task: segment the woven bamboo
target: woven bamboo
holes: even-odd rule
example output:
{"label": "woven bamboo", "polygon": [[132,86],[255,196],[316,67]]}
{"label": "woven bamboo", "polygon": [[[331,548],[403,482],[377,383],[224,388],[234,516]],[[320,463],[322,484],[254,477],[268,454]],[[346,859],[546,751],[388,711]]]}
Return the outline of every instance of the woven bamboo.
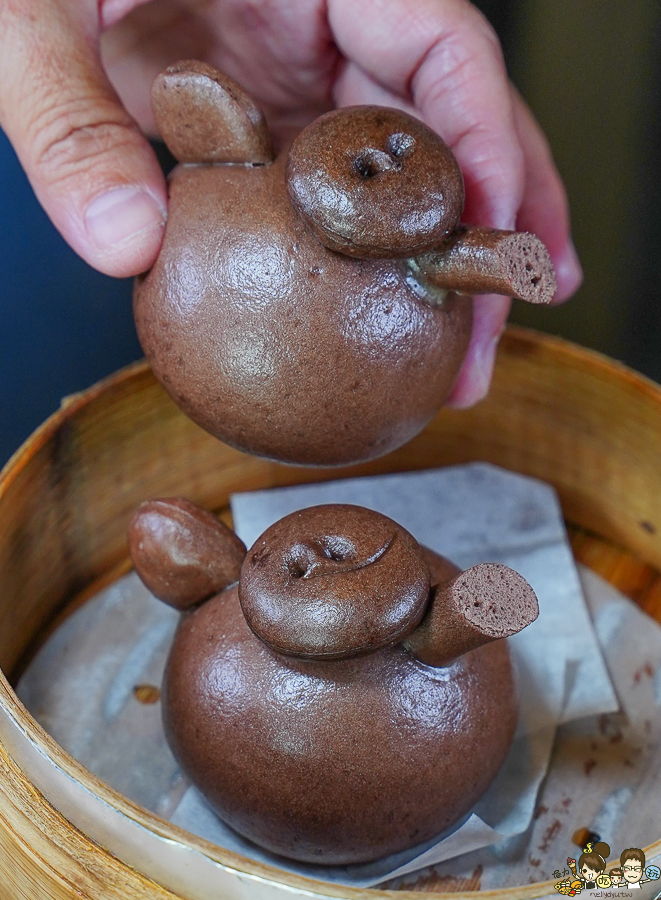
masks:
{"label": "woven bamboo", "polygon": [[[258,899],[293,895],[378,900],[412,900],[425,890],[429,897],[476,898],[475,885],[430,877],[414,891],[357,890],[336,888],[253,863],[190,836],[137,807],[93,777],[43,732],[21,705],[10,687],[31,655],[64,614],[128,569],[125,529],[133,509],[144,497],[183,494],[210,508],[225,511],[231,492],[354,475],[427,468],[481,459],[550,482],[558,490],[572,536],[575,554],[661,621],[661,388],[607,358],[554,338],[511,327],[502,342],[490,398],[469,411],[443,411],[416,440],[383,459],[346,470],[317,470],[287,467],[247,456],[210,438],[178,411],[142,362],[130,367],[83,393],[69,398],[11,459],[0,477],[0,897],[15,900],[113,900],[191,900],[183,873],[179,885],[158,875],[170,859],[190,861],[189,868],[210,866],[224,878],[214,897]],[[109,842],[103,843],[80,811],[90,797],[106,811]],[[488,893],[491,898],[531,898],[552,894],[551,882]],[[135,858],[114,855],[113,839],[135,834]],[[162,859],[141,849],[144,836],[168,848]],[[661,852],[660,842],[646,849],[649,856]]]}

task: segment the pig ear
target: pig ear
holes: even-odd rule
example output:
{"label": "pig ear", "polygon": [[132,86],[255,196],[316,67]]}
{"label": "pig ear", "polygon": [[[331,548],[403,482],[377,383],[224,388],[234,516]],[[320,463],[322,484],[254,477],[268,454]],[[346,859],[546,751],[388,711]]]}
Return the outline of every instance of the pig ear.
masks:
{"label": "pig ear", "polygon": [[461,655],[491,641],[515,634],[534,621],[539,613],[536,595],[525,579],[509,567],[498,564],[481,564],[472,567],[446,583],[436,587],[426,613],[420,624],[404,641],[405,646],[420,661],[432,666],[445,666]]}
{"label": "pig ear", "polygon": [[240,539],[211,513],[183,498],[169,498],[146,501],[139,506],[132,519],[128,531],[129,550],[139,576],[155,596],[177,609],[184,610],[219,592],[237,580],[246,550]]}
{"label": "pig ear", "polygon": [[151,102],[157,125],[163,139],[174,157],[181,163],[222,163],[265,164],[273,161],[273,150],[265,118],[261,110],[241,87],[225,74],[204,63],[192,60],[178,62],[159,74],[152,85]]}

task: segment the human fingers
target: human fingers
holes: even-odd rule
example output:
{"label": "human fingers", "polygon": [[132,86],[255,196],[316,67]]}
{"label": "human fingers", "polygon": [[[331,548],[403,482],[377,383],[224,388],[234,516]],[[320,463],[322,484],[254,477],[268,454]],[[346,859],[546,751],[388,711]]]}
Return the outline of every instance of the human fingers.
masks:
{"label": "human fingers", "polygon": [[[515,123],[512,96],[499,42],[487,20],[467,0],[364,0],[358,12],[352,0],[330,0],[329,18],[337,43],[348,62],[344,75],[348,86],[362,85],[355,68],[382,88],[409,104],[451,146],[462,170],[466,186],[465,222],[514,230],[525,187],[524,156]],[[489,388],[497,346],[509,312],[510,300],[500,296],[475,297],[473,330],[467,354],[449,401],[450,405],[466,408],[484,397]]]}
{"label": "human fingers", "polygon": [[513,108],[517,131],[524,155],[525,184],[523,198],[517,219],[517,229],[534,233],[546,244],[554,264],[558,286],[554,302],[559,303],[569,298],[580,286],[582,279],[582,269],[571,238],[568,200],[563,183],[555,165],[547,139],[531,111],[516,89],[512,86]]}
{"label": "human fingers", "polygon": [[415,108],[413,103],[378,82],[352,61],[345,61],[340,67],[337,74],[333,90],[333,99],[337,107],[360,105],[372,105],[396,108],[420,119],[420,113]]}
{"label": "human fingers", "polygon": [[[497,296],[474,297],[474,320],[470,344],[461,370],[447,404],[459,408],[471,406],[485,396],[488,390],[493,370],[498,342],[503,330],[510,308],[510,299]],[[372,103],[388,106],[395,106],[409,113],[419,114],[412,104],[375,80],[353,62],[347,62],[338,75],[335,90],[335,99],[339,106],[360,103]]]}
{"label": "human fingers", "polygon": [[511,94],[500,46],[491,26],[478,10],[465,0],[365,0],[360,4],[347,0],[329,0],[328,15],[335,39],[344,56],[378,84],[413,105],[419,115],[445,139],[457,157],[465,179],[467,203],[464,217],[467,222],[501,228],[514,228],[517,212],[523,195],[524,175],[523,154],[515,125]]}
{"label": "human fingers", "polygon": [[512,301],[506,297],[494,295],[482,295],[473,298],[473,325],[469,346],[460,371],[446,405],[458,409],[467,408],[474,405],[487,395],[492,378],[498,344],[508,317]]}
{"label": "human fingers", "polygon": [[[558,286],[554,303],[564,302],[579,287],[582,280],[582,270],[570,234],[569,209],[565,189],[552,157],[548,142],[532,113],[516,90],[512,86],[512,98],[515,121],[524,156],[525,181],[523,198],[517,217],[516,226],[520,231],[532,231],[546,244],[554,264]],[[447,404],[455,408],[465,408],[473,405],[487,395],[492,375],[499,339],[505,326],[511,303],[506,297],[474,297],[474,322],[470,345],[463,365]]]}
{"label": "human fingers", "polygon": [[112,276],[131,276],[148,268],[154,261],[161,244],[166,212],[166,193],[164,179],[153,151],[117,98],[104,73],[98,57],[99,7],[91,0],[44,0],[36,6],[28,0],[0,3],[0,123],[13,144],[42,205],[67,242],[92,266]]}
{"label": "human fingers", "polygon": [[[490,384],[498,342],[504,328],[511,304],[508,298],[497,296],[474,297],[474,319],[471,339],[463,365],[447,404],[456,408],[472,406],[486,395]],[[373,79],[354,63],[348,62],[338,74],[334,96],[338,106],[365,103],[396,107],[412,114],[419,114],[411,104]]]}
{"label": "human fingers", "polygon": [[[558,286],[554,303],[565,301],[580,285],[582,278],[581,267],[570,236],[568,203],[565,190],[553,160],[549,145],[539,125],[516,89],[512,87],[512,101],[517,131],[523,152],[525,177],[523,197],[516,219],[517,230],[533,232],[546,244],[554,264]],[[493,372],[499,340],[506,323],[511,304],[508,298],[492,296],[474,297],[474,318],[471,339],[465,359],[447,405],[456,408],[470,407],[485,397],[488,392]]]}

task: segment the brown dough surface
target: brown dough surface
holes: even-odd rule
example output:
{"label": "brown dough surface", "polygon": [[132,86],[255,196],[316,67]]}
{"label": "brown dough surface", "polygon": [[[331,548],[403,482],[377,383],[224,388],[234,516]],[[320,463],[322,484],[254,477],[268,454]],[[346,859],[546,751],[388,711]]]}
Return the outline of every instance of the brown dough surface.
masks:
{"label": "brown dough surface", "polygon": [[534,234],[471,226],[458,226],[441,247],[417,258],[414,263],[429,280],[440,288],[453,290],[468,294],[496,293],[538,304],[551,303],[557,288],[555,272],[548,250]]}
{"label": "brown dough surface", "polygon": [[239,585],[239,598],[248,624],[257,635],[276,651],[297,656],[329,659],[347,657],[394,644],[415,627],[424,613],[430,594],[430,573],[423,552],[411,534],[390,518],[365,508],[343,504],[328,504],[299,511],[285,517],[267,529],[251,548],[243,562]]}
{"label": "brown dough surface", "polygon": [[294,141],[289,153],[286,174],[288,190],[293,203],[322,243],[334,250],[360,258],[406,258],[439,245],[458,222],[464,205],[463,177],[452,152],[437,134],[421,121],[399,110],[375,106],[357,106],[327,112],[306,127]]}
{"label": "brown dough surface", "polygon": [[189,417],[220,439],[253,454],[305,465],[341,465],[380,456],[408,441],[431,420],[448,395],[467,349],[472,319],[472,300],[451,294],[439,305],[422,298],[423,289],[414,281],[404,262],[354,259],[323,248],[291,205],[284,181],[284,155],[269,166],[189,166],[176,169],[170,182],[170,213],[163,249],[151,272],[136,282],[134,309],[139,338],[156,376]]}
{"label": "brown dough surface", "polygon": [[[180,764],[223,819],[244,836],[277,853],[304,861],[338,865],[366,861],[410,847],[435,835],[466,813],[490,783],[505,757],[514,732],[517,714],[511,668],[506,643],[497,641],[470,652],[447,668],[434,669],[417,661],[400,644],[365,656],[333,661],[307,660],[277,655],[251,632],[241,611],[236,585],[183,617],[171,651],[164,682],[164,718],[167,736]],[[460,570],[427,550],[433,580],[448,580]]]}
{"label": "brown dough surface", "polygon": [[505,565],[487,563],[473,566],[448,582],[442,583],[434,589],[423,619],[418,628],[405,641],[406,648],[421,661],[434,666],[446,665],[465,652],[491,641],[510,636],[520,631],[536,619],[539,613],[537,598],[532,588],[520,574]]}
{"label": "brown dough surface", "polygon": [[248,94],[232,79],[205,63],[194,60],[185,60],[169,67],[157,76],[151,89],[151,104],[160,133],[168,148],[178,161],[185,163],[267,163],[273,160],[271,140],[263,113]]}

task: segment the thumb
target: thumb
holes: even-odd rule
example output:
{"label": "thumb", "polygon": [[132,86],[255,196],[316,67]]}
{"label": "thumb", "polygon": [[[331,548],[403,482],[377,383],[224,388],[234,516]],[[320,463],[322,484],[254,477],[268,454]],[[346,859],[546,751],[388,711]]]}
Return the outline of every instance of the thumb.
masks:
{"label": "thumb", "polygon": [[66,240],[88,263],[106,274],[121,277],[134,275],[150,267],[160,249],[166,214],[166,192],[164,178],[152,149],[122,105],[105,76],[98,53],[98,4],[74,0],[44,0],[38,4],[23,0],[0,2],[0,123],[11,141],[45,211]]}

